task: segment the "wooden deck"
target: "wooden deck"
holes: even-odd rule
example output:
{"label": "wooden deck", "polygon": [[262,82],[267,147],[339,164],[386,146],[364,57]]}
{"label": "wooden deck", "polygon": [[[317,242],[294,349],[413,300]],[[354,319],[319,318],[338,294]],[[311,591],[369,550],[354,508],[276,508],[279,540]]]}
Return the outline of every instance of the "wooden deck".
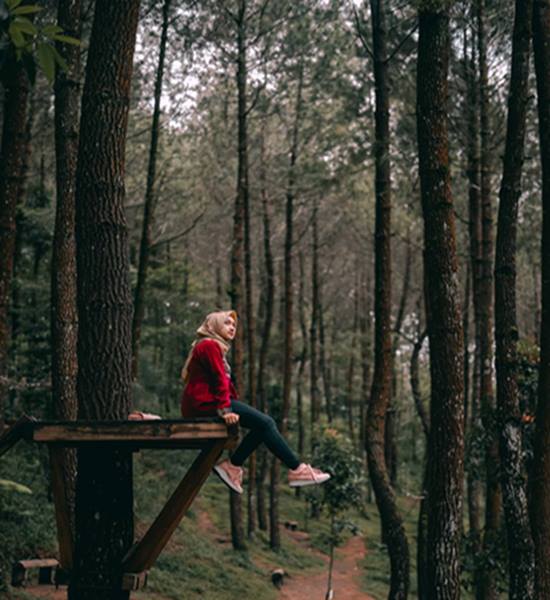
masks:
{"label": "wooden deck", "polygon": [[69,511],[65,500],[62,464],[64,447],[88,448],[92,446],[107,448],[123,448],[135,451],[142,449],[200,449],[201,451],[166,504],[141,540],[137,541],[128,552],[123,563],[123,589],[137,589],[145,584],[150,569],[189,508],[222,452],[235,447],[239,438],[239,426],[227,426],[220,418],[204,419],[139,420],[111,421],[40,421],[25,415],[0,435],[0,456],[21,439],[36,443],[45,443],[48,447],[50,456],[52,483],[58,533],[60,566],[64,571],[72,568],[73,542],[70,534]]}

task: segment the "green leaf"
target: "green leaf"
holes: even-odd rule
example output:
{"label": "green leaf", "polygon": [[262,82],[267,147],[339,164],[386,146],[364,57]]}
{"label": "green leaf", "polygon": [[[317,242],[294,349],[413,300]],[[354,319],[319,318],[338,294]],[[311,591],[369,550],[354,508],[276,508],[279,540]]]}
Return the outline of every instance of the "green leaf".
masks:
{"label": "green leaf", "polygon": [[43,42],[38,45],[37,50],[37,57],[38,63],[50,83],[53,83],[54,78],[55,74],[55,55],[53,51],[54,49],[50,44]]}
{"label": "green leaf", "polygon": [[26,42],[24,37],[21,31],[16,22],[12,22],[9,27],[9,34],[13,44],[17,48],[21,48],[25,46]]}
{"label": "green leaf", "polygon": [[58,25],[47,25],[42,28],[41,32],[45,35],[49,37],[55,35],[53,34],[61,33],[63,32],[63,28]]}
{"label": "green leaf", "polygon": [[6,4],[10,10],[11,11],[12,11],[21,4],[22,0],[6,0]]}
{"label": "green leaf", "polygon": [[29,19],[25,18],[15,18],[14,21],[20,31],[27,34],[34,36],[38,35],[38,30]]}
{"label": "green leaf", "polygon": [[64,72],[68,71],[68,66],[65,60],[57,50],[54,46],[51,46],[51,50],[52,50],[55,61]]}
{"label": "green leaf", "polygon": [[71,44],[76,46],[80,46],[80,42],[81,41],[76,38],[66,35],[65,35],[56,34],[52,36],[52,40],[53,39],[60,42]]}
{"label": "green leaf", "polygon": [[37,5],[27,5],[25,6],[20,6],[12,10],[12,14],[17,16],[37,13],[43,10],[43,8]]}
{"label": "green leaf", "polygon": [[0,479],[0,488],[3,488],[9,491],[13,491],[28,494],[32,494],[32,490],[26,486],[13,481],[9,480]]}

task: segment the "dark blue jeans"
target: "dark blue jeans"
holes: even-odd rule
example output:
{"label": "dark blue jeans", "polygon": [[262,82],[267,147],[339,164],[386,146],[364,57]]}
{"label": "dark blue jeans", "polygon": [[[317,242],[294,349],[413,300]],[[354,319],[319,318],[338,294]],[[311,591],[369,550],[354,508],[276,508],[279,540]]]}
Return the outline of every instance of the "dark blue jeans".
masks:
{"label": "dark blue jeans", "polygon": [[300,461],[279,431],[273,418],[245,403],[235,400],[231,400],[231,410],[240,416],[239,425],[249,430],[249,431],[231,457],[231,463],[237,466],[241,466],[254,450],[263,442],[269,450],[289,468],[294,469],[299,466]]}

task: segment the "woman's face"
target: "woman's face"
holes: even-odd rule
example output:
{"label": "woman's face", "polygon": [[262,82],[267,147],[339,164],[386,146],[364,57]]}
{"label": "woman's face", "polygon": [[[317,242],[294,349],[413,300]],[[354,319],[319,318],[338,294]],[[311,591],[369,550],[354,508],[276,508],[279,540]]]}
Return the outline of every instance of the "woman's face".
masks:
{"label": "woman's face", "polygon": [[235,336],[236,332],[236,324],[235,319],[229,315],[225,317],[222,327],[221,335],[224,339],[233,340]]}

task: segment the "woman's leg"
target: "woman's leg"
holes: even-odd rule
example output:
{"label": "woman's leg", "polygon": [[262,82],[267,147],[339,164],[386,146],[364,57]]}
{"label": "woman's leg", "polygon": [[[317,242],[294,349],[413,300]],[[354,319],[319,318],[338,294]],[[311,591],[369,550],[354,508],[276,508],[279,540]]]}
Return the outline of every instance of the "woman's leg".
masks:
{"label": "woman's leg", "polygon": [[231,458],[231,463],[237,466],[241,466],[251,453],[263,442],[271,452],[285,464],[289,469],[296,469],[301,462],[291,449],[285,439],[278,430],[273,418],[243,402],[231,400],[231,410],[241,417],[239,422],[241,426],[250,430],[233,454]]}

